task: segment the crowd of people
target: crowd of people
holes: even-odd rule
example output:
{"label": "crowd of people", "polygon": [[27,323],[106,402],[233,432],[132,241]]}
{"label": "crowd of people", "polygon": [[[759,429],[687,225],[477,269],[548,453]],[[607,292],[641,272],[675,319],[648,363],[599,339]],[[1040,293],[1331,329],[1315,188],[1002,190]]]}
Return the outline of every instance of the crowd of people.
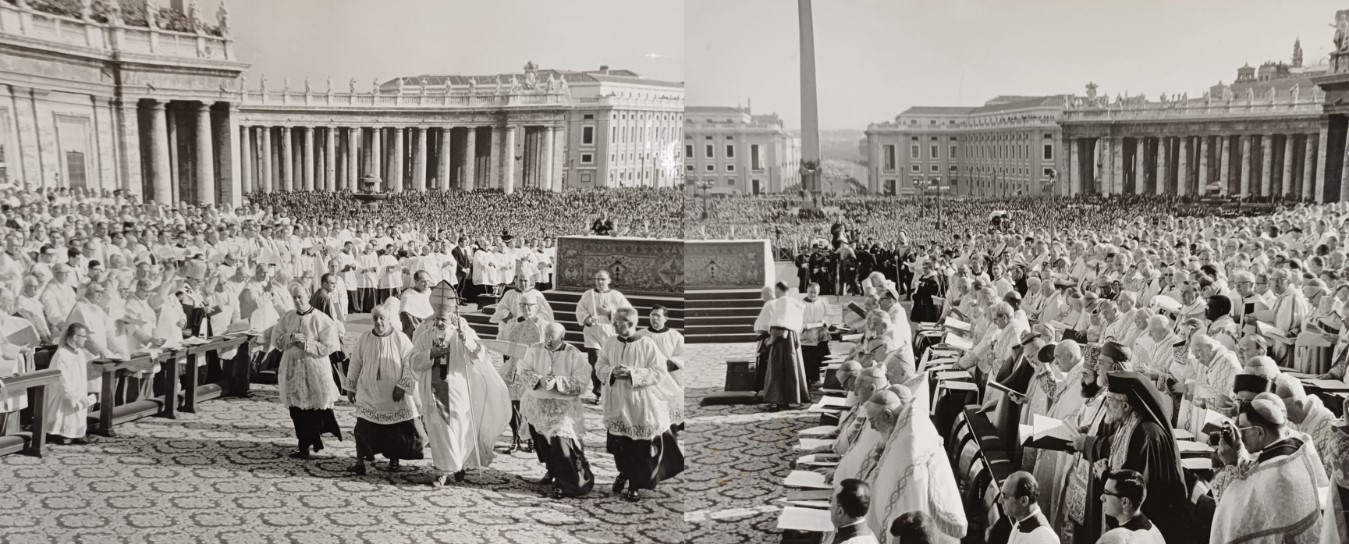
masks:
{"label": "crowd of people", "polygon": [[[135,380],[120,380],[114,398],[103,398],[100,375],[90,367],[91,360],[154,360],[142,356],[231,333],[251,337],[250,373],[275,376],[281,404],[289,410],[296,434],[295,460],[321,456],[324,435],[344,436],[332,409],[344,398],[355,407],[356,475],[379,454],[396,470],[402,461],[431,457],[437,487],[493,462],[499,436],[512,429],[508,452],[531,450],[548,472],[539,485],[554,498],[585,496],[595,484],[581,440],[585,432],[583,397],[602,405],[608,450],[620,470],[613,494],[632,501],[684,468],[675,433],[682,427],[682,336],[664,327],[664,309],[652,310],[651,328],[638,330],[636,310],[597,273],[596,288],[586,293],[576,316],[586,329],[585,347],[571,346],[538,289],[552,283],[556,236],[591,234],[678,237],[675,193],[645,190],[392,195],[371,208],[346,193],[278,193],[249,195],[243,206],[169,206],[138,202],[118,192],[0,187],[0,327],[0,378],[37,371],[38,352],[52,351],[48,368],[61,370],[61,385],[45,396],[43,429],[53,445],[92,443],[85,413],[97,403],[121,404],[165,394],[158,364],[131,369]],[[459,312],[482,292],[499,297],[497,340],[480,339]],[[0,434],[17,432],[31,421],[26,390],[6,390],[0,381]],[[369,313],[374,329],[358,334],[346,331],[352,315]],[[201,358],[208,380],[233,353]],[[499,365],[488,352],[504,355]]]}
{"label": "crowd of people", "polygon": [[[821,252],[845,253],[850,237],[875,237],[901,256],[902,267],[881,266],[837,286],[860,297],[842,311],[846,323],[831,323],[822,292],[834,275],[819,276],[808,258],[797,286],[805,298],[787,296],[794,286],[779,281],[759,318],[761,395],[775,409],[810,402],[805,385],[819,382],[831,351],[842,354],[836,372],[847,408],[812,462],[832,457],[838,466],[825,469],[836,542],[875,542],[864,535],[898,535],[891,542],[955,542],[968,537],[989,542],[1349,542],[1344,504],[1349,498],[1349,433],[1343,432],[1349,355],[1349,274],[1344,238],[1349,235],[1349,204],[1305,205],[1261,215],[1178,213],[1159,200],[1033,202],[1012,200],[967,202],[966,215],[937,231],[901,220],[886,228],[874,215],[841,233],[807,231],[828,239]],[[1011,462],[992,505],[954,467],[961,466],[961,449],[947,450],[961,425],[969,426],[984,457]],[[890,210],[902,206],[880,199],[851,210]],[[976,429],[967,405],[988,422],[990,435]],[[839,346],[838,327],[862,334]],[[912,219],[922,213],[914,203],[896,215]],[[994,223],[989,210],[1008,212]]]}

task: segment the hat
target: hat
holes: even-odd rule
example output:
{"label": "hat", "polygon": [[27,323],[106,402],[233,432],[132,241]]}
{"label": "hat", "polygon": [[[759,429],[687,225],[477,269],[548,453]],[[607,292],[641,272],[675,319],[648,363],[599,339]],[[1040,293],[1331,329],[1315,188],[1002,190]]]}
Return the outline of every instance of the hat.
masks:
{"label": "hat", "polygon": [[1180,302],[1169,296],[1165,295],[1157,295],[1153,297],[1151,305],[1155,308],[1175,314],[1180,312],[1182,306]]}
{"label": "hat", "polygon": [[1272,391],[1274,385],[1272,381],[1265,377],[1251,374],[1239,374],[1234,377],[1234,383],[1233,388],[1234,392],[1246,392],[1263,393]]}
{"label": "hat", "polygon": [[1051,342],[1040,349],[1036,356],[1039,361],[1043,363],[1048,363],[1054,361],[1054,354],[1058,344]]}
{"label": "hat", "polygon": [[1270,424],[1283,426],[1287,423],[1287,419],[1286,406],[1280,398],[1272,393],[1265,392],[1257,395],[1250,403],[1251,410],[1259,417]]}
{"label": "hat", "polygon": [[1003,298],[1003,301],[1010,303],[1014,301],[1018,303],[1022,301],[1021,295],[1017,291],[1013,290],[1007,293]]}
{"label": "hat", "polygon": [[1107,376],[1107,390],[1111,393],[1122,394],[1128,397],[1128,401],[1138,415],[1145,420],[1149,420],[1159,425],[1171,439],[1171,426],[1168,420],[1164,417],[1162,408],[1164,404],[1160,393],[1148,378],[1139,373],[1130,371],[1110,372]]}
{"label": "hat", "polygon": [[1105,342],[1101,349],[1101,355],[1108,357],[1114,361],[1122,363],[1127,365],[1130,361],[1131,355],[1131,349],[1113,340]]}

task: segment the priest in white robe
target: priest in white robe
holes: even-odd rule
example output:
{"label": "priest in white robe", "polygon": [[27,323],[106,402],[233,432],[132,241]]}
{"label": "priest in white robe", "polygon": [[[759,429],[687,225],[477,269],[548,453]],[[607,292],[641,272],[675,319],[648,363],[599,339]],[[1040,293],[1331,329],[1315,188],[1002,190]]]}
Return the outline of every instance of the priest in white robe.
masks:
{"label": "priest in white robe", "polygon": [[467,321],[457,315],[457,298],[435,308],[434,319],[425,320],[414,336],[413,370],[416,374],[419,403],[435,469],[440,473],[432,485],[438,487],[444,485],[449,474],[453,474],[455,482],[463,482],[468,468],[486,468],[493,460],[495,439],[508,427],[511,413],[508,390]]}
{"label": "priest in white robe", "polygon": [[530,346],[517,368],[525,391],[520,403],[520,409],[528,425],[538,459],[546,468],[546,474],[539,484],[551,487],[550,495],[555,499],[584,496],[593,489],[594,477],[584,451],[582,440],[584,436],[584,409],[579,397],[589,389],[591,369],[582,351],[564,341],[565,329],[560,323],[551,323],[546,327],[543,341]]}
{"label": "priest in white robe", "polygon": [[415,380],[411,367],[413,344],[393,323],[390,305],[377,305],[372,314],[374,328],[361,336],[351,354],[346,383],[348,399],[354,404],[357,421],[353,432],[356,443],[356,463],[348,470],[358,475],[366,474],[365,461],[380,453],[389,460],[388,470],[398,470],[401,460],[423,459],[424,439],[418,425],[420,415],[415,402]]}
{"label": "priest in white robe", "polygon": [[932,517],[934,528],[931,543],[956,544],[965,536],[968,526],[958,487],[939,434],[925,410],[917,404],[911,390],[907,386],[897,385],[874,394],[868,402],[880,407],[881,417],[891,427],[875,469],[867,481],[871,485],[874,503],[867,516],[868,524],[875,533],[887,532],[894,519],[907,512],[922,511]]}
{"label": "priest in white robe", "polygon": [[[649,327],[638,332],[636,335],[652,339],[656,344],[662,355],[666,357],[667,369],[675,383],[682,388],[684,384],[682,369],[685,363],[685,355],[684,338],[680,332],[668,327],[668,310],[663,306],[658,304],[653,306],[648,315]],[[671,428],[676,436],[684,429],[684,407],[682,403],[671,403]]]}
{"label": "priest in white robe", "polygon": [[600,351],[596,372],[602,381],[604,389],[604,422],[607,432],[607,451],[613,455],[619,474],[612,488],[613,493],[633,502],[640,500],[640,489],[655,489],[658,482],[678,475],[684,468],[683,455],[670,429],[670,402],[683,402],[683,397],[673,398],[672,391],[680,391],[668,374],[665,359],[651,339],[636,337],[637,311],[625,306],[614,311],[614,321],[617,335],[605,341]]}
{"label": "priest in white robe", "polygon": [[[600,270],[594,274],[594,288],[583,293],[576,309],[577,320],[584,326],[584,349],[593,368],[597,371],[598,356],[600,347],[615,334],[613,318],[616,309],[632,306],[621,292],[610,288],[610,275],[606,270]],[[592,374],[592,392],[597,402],[602,397],[602,385],[599,376]]]}
{"label": "priest in white robe", "polygon": [[89,388],[89,375],[93,373],[90,367],[91,356],[83,349],[88,341],[88,330],[83,324],[73,323],[67,327],[61,338],[61,344],[52,357],[48,368],[61,371],[61,381],[54,387],[49,387],[44,399],[45,418],[43,431],[50,435],[52,444],[86,444],[96,441],[87,435],[88,408],[96,401]]}

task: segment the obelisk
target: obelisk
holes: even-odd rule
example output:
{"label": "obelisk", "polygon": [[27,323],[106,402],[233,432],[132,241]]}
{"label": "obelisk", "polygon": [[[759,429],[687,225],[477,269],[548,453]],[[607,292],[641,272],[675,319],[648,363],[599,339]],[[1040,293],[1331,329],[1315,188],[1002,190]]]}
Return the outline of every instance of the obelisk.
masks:
{"label": "obelisk", "polygon": [[798,0],[800,48],[800,84],[802,156],[802,170],[801,185],[809,200],[809,208],[817,210],[820,206],[820,186],[819,179],[821,170],[817,102],[812,7],[811,0]]}

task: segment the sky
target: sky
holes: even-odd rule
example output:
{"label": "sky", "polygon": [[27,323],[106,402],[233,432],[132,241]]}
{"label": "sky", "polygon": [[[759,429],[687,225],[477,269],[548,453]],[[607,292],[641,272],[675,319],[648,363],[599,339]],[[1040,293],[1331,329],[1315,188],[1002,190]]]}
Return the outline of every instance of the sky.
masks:
{"label": "sky", "polygon": [[[1290,62],[1295,38],[1301,37],[1306,65],[1324,60],[1332,47],[1334,16],[1345,4],[1326,0],[1299,0],[1295,2],[1188,0],[1077,1],[1073,0],[813,0],[819,120],[821,130],[865,129],[868,123],[887,121],[910,106],[977,106],[998,95],[1083,94],[1089,80],[1098,83],[1101,92],[1143,94],[1155,101],[1163,92],[1198,96],[1218,81],[1231,82],[1243,62],[1256,66],[1267,60]],[[800,111],[797,2],[790,0],[685,0],[686,104],[692,106],[752,104],[755,113],[780,113],[787,128],[799,128]]]}
{"label": "sky", "polygon": [[[419,74],[494,74],[520,70],[531,59],[541,68],[572,70],[596,70],[602,65],[633,70],[647,77],[677,81],[684,80],[684,3],[679,0],[357,0],[227,0],[236,39],[235,53],[239,60],[252,65],[246,73],[253,89],[264,72],[274,88],[279,88],[283,78],[290,77],[292,89],[301,89],[304,77],[310,77],[315,90],[325,89],[324,80],[331,75],[339,92],[346,91],[349,79],[356,78],[358,91],[368,91],[373,80]],[[202,12],[213,23],[219,0],[202,0]]]}

